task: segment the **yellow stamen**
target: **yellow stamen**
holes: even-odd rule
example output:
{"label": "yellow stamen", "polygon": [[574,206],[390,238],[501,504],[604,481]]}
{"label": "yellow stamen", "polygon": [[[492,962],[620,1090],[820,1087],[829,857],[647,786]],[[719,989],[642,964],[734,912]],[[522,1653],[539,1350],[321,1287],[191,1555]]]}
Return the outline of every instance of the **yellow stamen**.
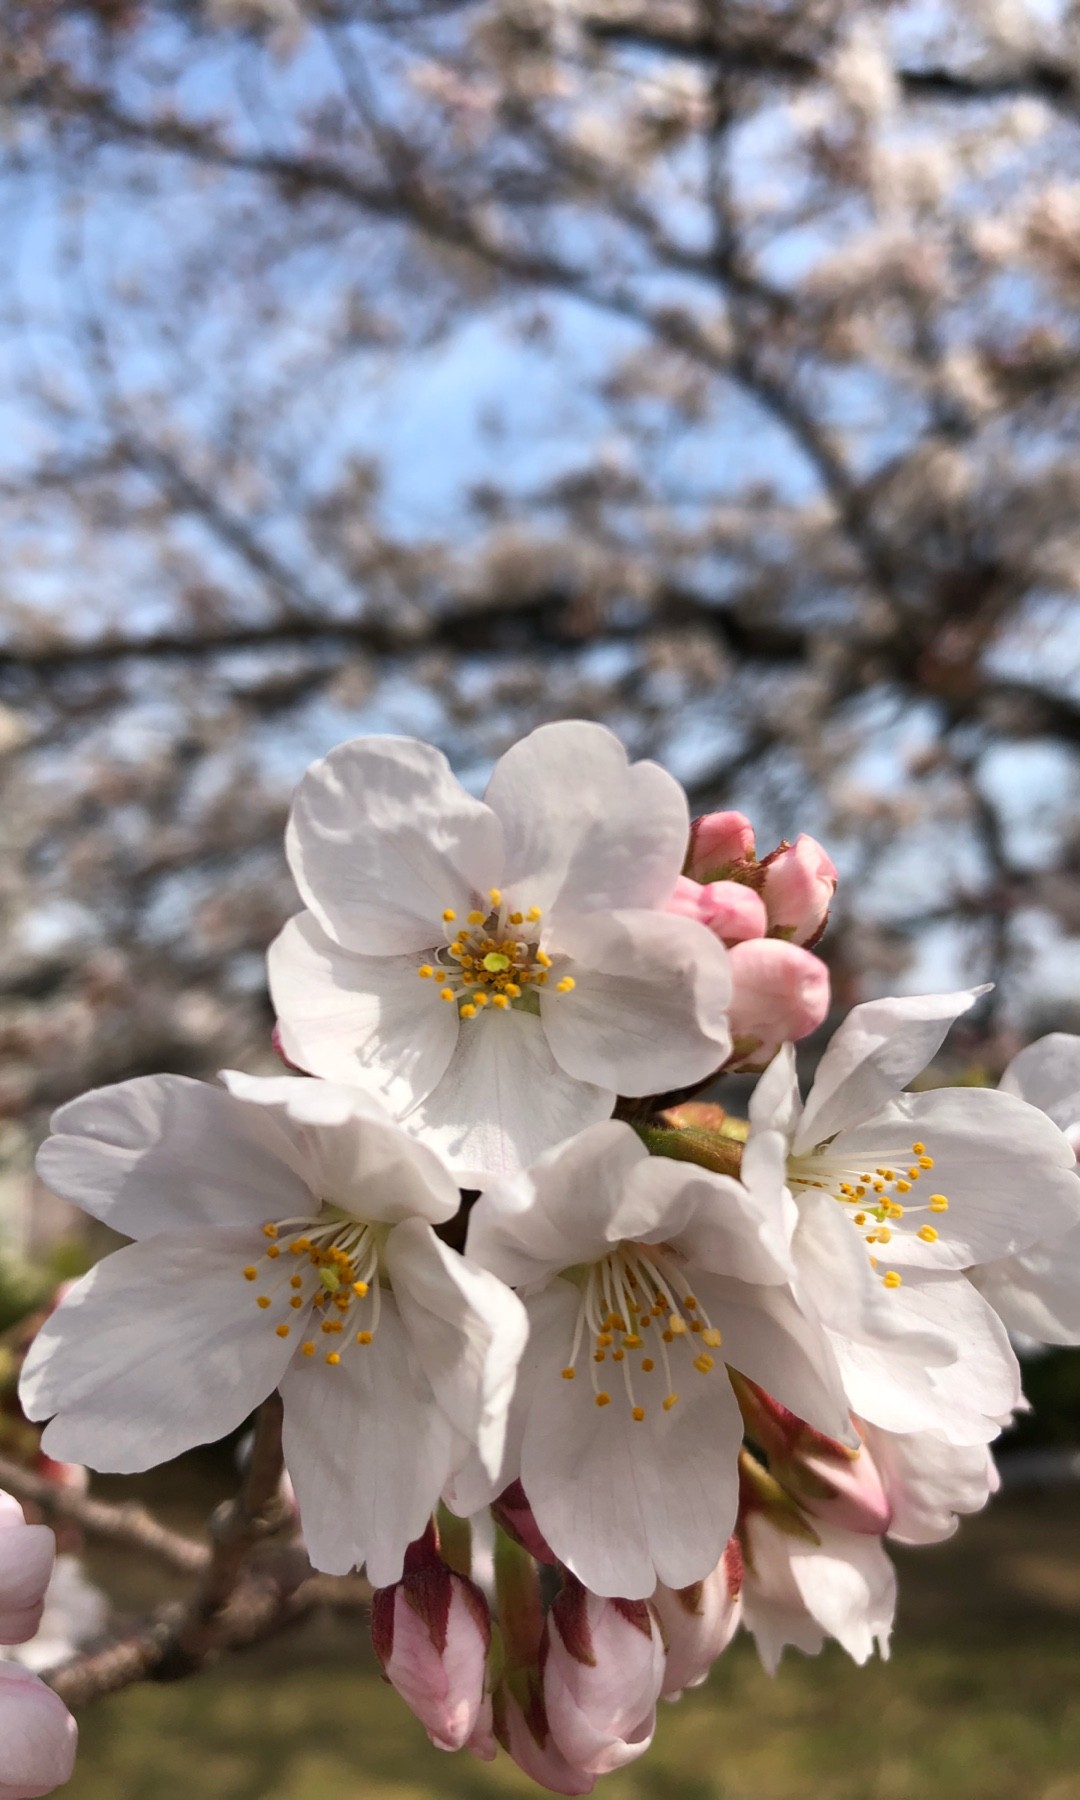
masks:
{"label": "yellow stamen", "polygon": [[671,1391],[664,1399],[662,1404],[665,1411],[671,1410],[678,1401],[679,1397],[677,1393]]}
{"label": "yellow stamen", "polygon": [[632,1417],[634,1421],[639,1422],[643,1421],[645,1417],[645,1411],[643,1407],[639,1406],[635,1406],[632,1410]]}
{"label": "yellow stamen", "polygon": [[461,1007],[459,1011],[459,1017],[463,1019],[471,1019],[475,1017],[477,1010],[475,1004],[466,1004]]}
{"label": "yellow stamen", "polygon": [[920,1228],[917,1235],[921,1240],[927,1243],[932,1243],[938,1240],[939,1235],[935,1227],[928,1224]]}
{"label": "yellow stamen", "polygon": [[258,1272],[257,1267],[248,1265],[243,1271],[244,1278],[249,1281],[257,1280]]}
{"label": "yellow stamen", "polygon": [[325,1360],[326,1364],[330,1366],[335,1367],[339,1365],[341,1360],[340,1354],[336,1352],[331,1352],[326,1355]]}
{"label": "yellow stamen", "polygon": [[281,1323],[276,1328],[276,1335],[282,1339],[287,1338],[290,1334],[290,1328],[287,1324]]}
{"label": "yellow stamen", "polygon": [[571,1367],[566,1367],[561,1372],[562,1378],[565,1380],[573,1380],[575,1377],[575,1370]]}
{"label": "yellow stamen", "polygon": [[654,1361],[650,1358],[643,1358],[641,1365],[642,1372],[650,1373],[654,1371],[655,1365]]}
{"label": "yellow stamen", "polygon": [[556,985],[556,992],[563,993],[571,991],[575,988],[576,984],[572,977],[566,976],[559,981]]}
{"label": "yellow stamen", "polygon": [[501,1010],[509,1008],[510,1002],[504,993],[496,993],[491,998],[491,1004]]}
{"label": "yellow stamen", "polygon": [[541,909],[534,906],[528,910],[525,916],[529,922],[538,922],[542,915]]}
{"label": "yellow stamen", "polygon": [[277,1238],[280,1229],[276,1223],[266,1223],[262,1228],[264,1235],[271,1240]]}
{"label": "yellow stamen", "polygon": [[434,969],[430,964],[425,964],[420,966],[417,972],[419,978],[424,979],[431,979],[434,974]]}
{"label": "yellow stamen", "polygon": [[711,1328],[703,1333],[703,1342],[711,1348],[718,1348],[722,1343],[722,1335],[720,1331],[715,1328]]}
{"label": "yellow stamen", "polygon": [[899,1273],[895,1271],[888,1271],[882,1278],[883,1285],[890,1290],[894,1290],[900,1287],[902,1283],[902,1279]]}
{"label": "yellow stamen", "polygon": [[474,925],[483,923],[485,915],[481,912],[475,910],[468,913],[467,918],[469,924]]}
{"label": "yellow stamen", "polygon": [[452,1002],[455,998],[453,989],[447,987],[440,990],[440,998],[446,1002]]}
{"label": "yellow stamen", "polygon": [[364,1330],[357,1333],[356,1338],[357,1343],[363,1345],[369,1345],[373,1340],[373,1335],[369,1330]]}
{"label": "yellow stamen", "polygon": [[313,1342],[307,1341],[302,1346],[302,1354],[306,1357],[310,1357],[315,1354],[316,1346]]}
{"label": "yellow stamen", "polygon": [[606,1392],[601,1391],[596,1394],[595,1399],[595,1404],[599,1407],[605,1407],[611,1403],[611,1396]]}
{"label": "yellow stamen", "polygon": [[949,1206],[949,1202],[946,1196],[942,1194],[935,1194],[931,1196],[928,1204],[931,1211],[937,1213],[943,1213],[947,1211]]}
{"label": "yellow stamen", "polygon": [[269,1308],[271,1304],[271,1300],[269,1296],[262,1295],[258,1297],[257,1303],[260,1308],[264,1310]]}

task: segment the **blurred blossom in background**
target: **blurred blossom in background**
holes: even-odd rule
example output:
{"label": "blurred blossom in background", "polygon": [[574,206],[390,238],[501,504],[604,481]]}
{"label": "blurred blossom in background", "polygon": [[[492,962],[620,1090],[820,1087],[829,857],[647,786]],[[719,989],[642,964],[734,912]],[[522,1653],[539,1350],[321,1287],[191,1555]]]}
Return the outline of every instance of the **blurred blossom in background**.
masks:
{"label": "blurred blossom in background", "polygon": [[[263,952],[295,904],[280,840],[290,793],[308,761],[361,732],[413,733],[439,744],[474,791],[509,743],[549,718],[598,718],[685,783],[694,813],[740,808],[764,845],[812,833],[840,871],[826,938],[835,1016],[876,995],[996,984],[951,1038],[933,1078],[993,1084],[1022,1043],[1080,1025],[1080,607],[1080,334],[1080,12],[1062,0],[215,0],[8,0],[0,18],[0,732],[3,934],[0,944],[0,1321],[10,1362],[33,1311],[101,1249],[29,1172],[51,1109],[89,1087],[150,1071],[273,1070]],[[772,1689],[742,1651],[658,1739],[657,1792],[710,1797],[1030,1795],[1077,1800],[1080,1565],[1052,1494],[1023,1493],[949,1551],[965,1663],[950,1678],[933,1554],[892,1667],[860,1675],[828,1657]],[[291,1800],[359,1779],[338,1716],[383,1717],[373,1666],[344,1682],[356,1626],[334,1628],[332,1701],[297,1684],[272,1754],[245,1766],[236,1748],[264,1727],[258,1682],[235,1672],[195,1723],[199,1688],[128,1695],[130,1728],[95,1712],[72,1795],[187,1795],[182,1746],[205,1741],[216,1795]],[[1077,1364],[1056,1352],[1026,1369],[1038,1417],[1013,1436],[1053,1484],[1080,1436]],[[405,1720],[373,1739],[380,1794],[495,1791],[508,1769],[435,1770]],[[741,1706],[788,1722],[798,1749],[712,1779],[716,1726]],[[848,1767],[814,1731],[818,1711],[875,1719]],[[1015,1693],[986,1646],[1028,1641],[1041,1685]],[[192,1517],[232,1469],[205,1459],[190,1471]],[[29,1453],[14,1407],[0,1418],[0,1448]],[[611,1778],[611,1799],[647,1792],[633,1771]],[[984,1722],[983,1768],[966,1715]]]}

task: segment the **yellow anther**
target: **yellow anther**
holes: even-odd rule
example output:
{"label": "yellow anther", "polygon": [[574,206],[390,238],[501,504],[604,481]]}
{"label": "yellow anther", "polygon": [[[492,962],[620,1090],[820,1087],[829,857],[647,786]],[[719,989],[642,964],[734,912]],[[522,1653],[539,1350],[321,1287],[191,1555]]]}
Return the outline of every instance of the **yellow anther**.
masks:
{"label": "yellow anther", "polygon": [[604,1350],[600,1349],[593,1353],[593,1358],[594,1362],[601,1363],[606,1360],[606,1354]]}
{"label": "yellow anther", "polygon": [[434,975],[434,968],[429,964],[422,964],[417,971],[418,977],[422,979],[431,979]]}
{"label": "yellow anther", "polygon": [[690,1323],[690,1329],[692,1333],[699,1334],[705,1330],[702,1321],[697,1318],[693,1318]]}
{"label": "yellow anther", "polygon": [[373,1340],[373,1333],[369,1330],[361,1330],[356,1335],[356,1343],[362,1345],[369,1345]]}
{"label": "yellow anther", "polygon": [[918,1156],[925,1153],[925,1147],[924,1143],[917,1141],[911,1145],[912,1153]]}
{"label": "yellow anther", "polygon": [[309,1341],[302,1344],[302,1354],[306,1357],[310,1357],[315,1354],[316,1346],[314,1342]]}
{"label": "yellow anther", "polygon": [[673,1312],[669,1315],[668,1322],[668,1329],[676,1336],[685,1334],[687,1329],[686,1323],[679,1314]]}
{"label": "yellow anther", "polygon": [[298,1310],[302,1308],[304,1304],[303,1296],[295,1296],[290,1299],[290,1307],[294,1310]]}
{"label": "yellow anther", "polygon": [[899,1179],[896,1184],[897,1191],[901,1193],[907,1193],[911,1191],[912,1184],[909,1180]]}
{"label": "yellow anther", "polygon": [[469,925],[483,924],[485,916],[484,913],[476,910],[468,912],[467,918]]}
{"label": "yellow anther", "polygon": [[566,1367],[561,1372],[562,1378],[565,1380],[573,1380],[575,1377],[575,1369],[572,1367]]}
{"label": "yellow anther", "polygon": [[921,1155],[919,1158],[919,1166],[924,1170],[928,1170],[934,1168],[934,1158],[927,1155]]}
{"label": "yellow anther", "polygon": [[612,1360],[619,1363],[625,1359],[625,1350],[621,1348],[618,1348],[612,1351]]}
{"label": "yellow anther", "polygon": [[651,1358],[643,1358],[641,1365],[642,1371],[648,1373],[654,1372],[655,1364]]}
{"label": "yellow anther", "polygon": [[506,995],[502,993],[496,993],[491,998],[491,1004],[501,1010],[505,1010],[510,1006],[510,1002]]}
{"label": "yellow anther", "polygon": [[471,1019],[475,1017],[477,1010],[475,1004],[465,1004],[459,1010],[459,1017],[463,1019]]}
{"label": "yellow anther", "polygon": [[286,1339],[290,1334],[290,1329],[289,1325],[283,1323],[276,1326],[276,1334],[279,1338]]}
{"label": "yellow anther", "polygon": [[352,1283],[352,1292],[359,1298],[365,1298],[369,1290],[368,1282],[358,1280]]}
{"label": "yellow anther", "polygon": [[303,1277],[298,1274],[290,1278],[290,1286],[294,1289],[301,1289],[303,1285]]}
{"label": "yellow anther", "polygon": [[542,914],[541,909],[535,906],[527,910],[525,917],[530,922],[536,922],[541,918]]}
{"label": "yellow anther", "polygon": [[270,1296],[262,1295],[258,1297],[257,1303],[260,1309],[265,1310],[269,1308],[271,1304]]}
{"label": "yellow anther", "polygon": [[635,1422],[640,1422],[644,1420],[645,1416],[645,1411],[643,1407],[639,1406],[635,1406],[632,1410],[632,1417]]}
{"label": "yellow anther", "polygon": [[486,992],[478,991],[473,994],[472,999],[473,1004],[478,1008],[486,1007],[489,1003],[489,997]]}
{"label": "yellow anther", "polygon": [[894,1290],[900,1287],[902,1283],[902,1278],[896,1270],[886,1271],[882,1278],[883,1285],[890,1290]]}
{"label": "yellow anther", "polygon": [[694,1361],[694,1366],[700,1373],[708,1373],[715,1367],[715,1361],[711,1356],[703,1351]]}
{"label": "yellow anther", "polygon": [[303,1254],[311,1250],[312,1246],[309,1238],[305,1236],[301,1236],[295,1240],[291,1246],[291,1250],[293,1254]]}
{"label": "yellow anther", "polygon": [[665,1343],[674,1343],[675,1335],[674,1331],[666,1327],[662,1334],[662,1338]]}
{"label": "yellow anther", "polygon": [[629,1334],[623,1338],[623,1347],[629,1349],[637,1349],[642,1347],[642,1340],[637,1334]]}
{"label": "yellow anther", "polygon": [[279,1258],[281,1254],[281,1250],[279,1246],[275,1245],[270,1245],[265,1253],[268,1259],[275,1260]]}
{"label": "yellow anther", "polygon": [[446,1002],[452,1002],[455,998],[454,989],[447,987],[440,990],[440,998]]}
{"label": "yellow anther", "polygon": [[549,969],[552,965],[552,961],[551,957],[541,950],[536,950],[534,961],[543,969]]}
{"label": "yellow anther", "polygon": [[710,1328],[703,1333],[703,1342],[711,1348],[718,1348],[722,1343],[722,1334],[717,1328]]}
{"label": "yellow anther", "polygon": [[920,1228],[917,1235],[921,1240],[927,1243],[932,1243],[938,1240],[938,1231],[932,1226],[928,1224]]}
{"label": "yellow anther", "polygon": [[244,1278],[249,1281],[257,1280],[258,1272],[257,1267],[249,1265],[243,1269]]}
{"label": "yellow anther", "polygon": [[891,1231],[883,1225],[879,1225],[876,1235],[877,1242],[882,1243],[888,1243],[891,1239]]}
{"label": "yellow anther", "polygon": [[948,1198],[942,1194],[935,1194],[930,1196],[929,1205],[930,1210],[936,1213],[943,1213],[947,1211],[949,1206]]}
{"label": "yellow anther", "polygon": [[611,1396],[606,1392],[602,1391],[595,1394],[595,1404],[599,1407],[605,1407],[611,1403]]}
{"label": "yellow anther", "polygon": [[502,901],[502,894],[500,889],[496,887],[492,887],[489,891],[489,899],[494,907],[500,906]]}
{"label": "yellow anther", "polygon": [[331,1352],[326,1355],[325,1360],[326,1364],[330,1366],[335,1367],[339,1365],[341,1360],[340,1354],[336,1352]]}
{"label": "yellow anther", "polygon": [[519,911],[515,911],[509,915],[509,922],[514,925],[520,925],[523,921],[523,914]]}
{"label": "yellow anther", "polygon": [[697,1309],[699,1303],[696,1297],[692,1295],[686,1295],[683,1299],[683,1305],[689,1311],[693,1311]]}
{"label": "yellow anther", "polygon": [[859,1226],[861,1226],[866,1223],[866,1214],[863,1212],[859,1212],[854,1215],[854,1223]]}
{"label": "yellow anther", "polygon": [[678,1401],[679,1395],[675,1392],[671,1392],[663,1399],[663,1409],[667,1411],[671,1410]]}
{"label": "yellow anther", "polygon": [[908,1178],[913,1182],[920,1180],[921,1170],[919,1165],[911,1165],[907,1171]]}
{"label": "yellow anther", "polygon": [[443,921],[447,923],[453,922],[456,918],[456,912],[453,908],[443,909],[442,916]]}
{"label": "yellow anther", "polygon": [[563,993],[571,991],[575,988],[576,984],[575,980],[571,976],[566,976],[559,981],[556,985],[556,992]]}
{"label": "yellow anther", "polygon": [[875,1180],[872,1185],[875,1193],[882,1194],[885,1190],[884,1183],[879,1180]]}
{"label": "yellow anther", "polygon": [[267,1223],[262,1226],[263,1235],[270,1239],[276,1239],[280,1230],[276,1223]]}
{"label": "yellow anther", "polygon": [[467,958],[464,946],[460,941],[456,940],[449,947],[449,953],[457,959],[472,960]]}
{"label": "yellow anther", "polygon": [[508,998],[513,999],[520,997],[522,989],[515,982],[507,982],[504,991]]}

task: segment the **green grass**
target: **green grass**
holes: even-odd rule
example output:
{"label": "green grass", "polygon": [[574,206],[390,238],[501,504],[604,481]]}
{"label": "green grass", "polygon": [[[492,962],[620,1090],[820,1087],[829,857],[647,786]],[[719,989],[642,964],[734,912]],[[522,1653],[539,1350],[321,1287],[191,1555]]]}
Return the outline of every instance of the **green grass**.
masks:
{"label": "green grass", "polygon": [[[810,1661],[789,1653],[775,1682],[767,1678],[742,1640],[721,1661],[707,1687],[662,1710],[656,1741],[644,1760],[599,1784],[606,1800],[1080,1800],[1080,1501],[1073,1495],[1002,1504],[967,1524],[949,1545],[902,1556],[902,1611],[893,1660],[858,1671],[838,1651]],[[130,1689],[83,1714],[81,1762],[67,1800],[420,1800],[482,1800],[537,1792],[503,1755],[493,1765],[437,1753],[377,1672],[360,1623],[313,1621],[292,1635],[181,1685]]]}

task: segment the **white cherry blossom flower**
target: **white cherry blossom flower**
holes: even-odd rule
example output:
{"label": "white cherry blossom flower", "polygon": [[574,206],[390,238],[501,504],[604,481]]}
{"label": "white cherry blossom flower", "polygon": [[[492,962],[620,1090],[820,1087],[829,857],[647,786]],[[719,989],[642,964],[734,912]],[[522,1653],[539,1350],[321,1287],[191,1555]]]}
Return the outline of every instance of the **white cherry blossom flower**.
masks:
{"label": "white cherry blossom flower", "polygon": [[309,769],[298,789],[287,833],[289,861],[307,910],[288,923],[270,950],[269,969],[283,1052],[292,1063],[328,1079],[372,1087],[421,1140],[436,1146],[466,1177],[518,1170],[554,1143],[611,1113],[616,1096],[665,1092],[696,1082],[721,1066],[731,1049],[727,1012],[731,989],[726,951],[699,922],[664,911],[679,877],[690,831],[686,799],[676,780],[651,761],[631,764],[616,738],[599,725],[571,721],[538,728],[499,759],[482,802],[461,788],[440,751],[410,738],[370,737],[344,744]]}
{"label": "white cherry blossom flower", "polygon": [[[1059,1345],[1080,1344],[1080,1226],[1071,1224],[1065,1230],[1053,1229],[1021,1253],[987,1263],[971,1271],[972,1281],[1009,1329],[1038,1342]],[[1080,1038],[1068,1033],[1053,1033],[1026,1047],[1013,1059],[1002,1076],[1000,1091],[1019,1097],[1041,1111],[1065,1134],[1075,1154],[1080,1155]]]}
{"label": "white cherry blossom flower", "polygon": [[1017,1366],[999,1320],[962,1272],[1023,1249],[1078,1217],[1080,1193],[1067,1140],[1045,1116],[1010,1094],[971,1088],[905,1093],[902,1089],[932,1057],[951,1022],[976,996],[967,994],[876,1001],[854,1009],[827,1048],[804,1107],[800,1102],[791,1047],[782,1050],[758,1085],[751,1103],[752,1130],[783,1131],[788,1143],[786,1178],[797,1211],[791,1244],[801,1296],[827,1326],[854,1413],[900,1434],[939,1430],[955,1445],[986,1443],[1021,1399]]}
{"label": "white cherry blossom flower", "polygon": [[979,1512],[1001,1483],[991,1452],[986,1445],[956,1446],[935,1433],[897,1434],[860,1420],[856,1421],[865,1450],[871,1455],[889,1501],[891,1515],[887,1532],[889,1538],[906,1545],[938,1543],[955,1534],[960,1516]]}
{"label": "white cherry blossom flower", "polygon": [[[470,1216],[468,1254],[523,1292],[530,1319],[530,1339],[520,1370],[503,1468],[491,1492],[520,1477],[538,1527],[555,1554],[595,1595],[646,1599],[660,1582],[677,1590],[704,1578],[717,1566],[736,1519],[742,1421],[725,1369],[736,1367],[832,1436],[851,1437],[847,1410],[826,1339],[800,1312],[787,1283],[790,1272],[778,1171],[781,1141],[764,1133],[746,1158],[742,1183],[683,1162],[649,1156],[630,1126],[607,1121],[546,1154],[530,1172],[484,1191]],[[472,1511],[491,1494],[463,1479],[450,1498],[455,1510]]]}
{"label": "white cherry blossom flower", "polygon": [[229,1091],[175,1076],[145,1077],[89,1094],[59,1110],[38,1163],[49,1187],[136,1241],[106,1258],[73,1288],[40,1331],[26,1362],[20,1391],[28,1417],[51,1418],[42,1445],[55,1458],[120,1473],[144,1469],[233,1430],[276,1387],[283,1399],[285,1454],[313,1563],[337,1574],[364,1562],[376,1586],[393,1582],[466,1444],[489,1469],[500,1464],[510,1390],[526,1330],[522,1305],[499,1281],[440,1242],[432,1227],[453,1217],[460,1203],[456,1182],[432,1151],[410,1140],[369,1096],[316,1081],[226,1075]]}

